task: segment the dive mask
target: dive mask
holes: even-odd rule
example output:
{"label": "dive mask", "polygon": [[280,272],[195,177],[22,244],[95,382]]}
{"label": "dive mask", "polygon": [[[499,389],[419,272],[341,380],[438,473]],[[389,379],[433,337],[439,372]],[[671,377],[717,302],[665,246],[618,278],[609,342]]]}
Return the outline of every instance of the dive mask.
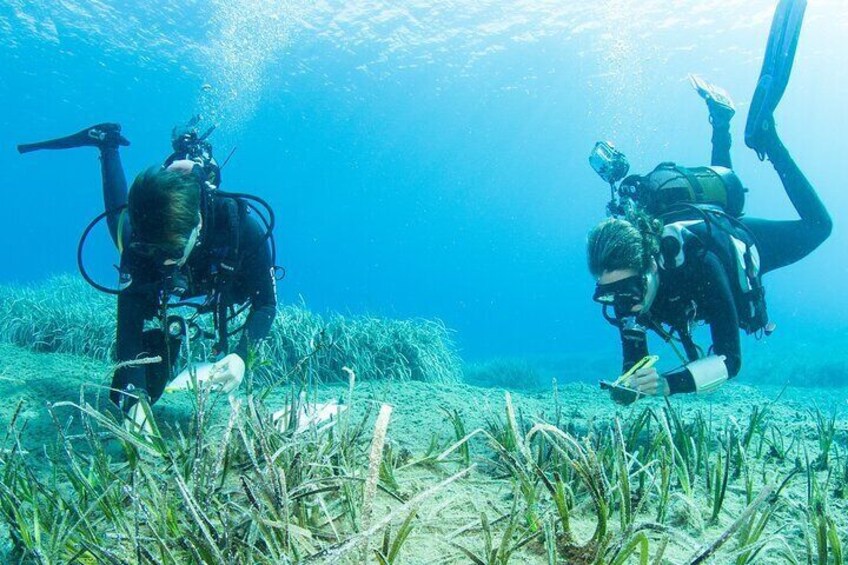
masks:
{"label": "dive mask", "polygon": [[612,306],[617,316],[633,313],[633,308],[643,303],[647,289],[647,276],[641,275],[635,275],[607,284],[596,284],[593,300],[605,307]]}
{"label": "dive mask", "polygon": [[635,313],[634,308],[641,305],[641,309],[637,313],[643,313],[649,310],[656,296],[659,286],[659,280],[656,270],[652,270],[644,275],[635,275],[607,284],[597,284],[593,297],[594,301],[606,307],[612,306],[617,317],[621,317]]}
{"label": "dive mask", "polygon": [[129,247],[135,254],[148,259],[155,263],[165,266],[176,266],[181,267],[186,263],[188,258],[195,247],[199,238],[201,224],[199,223],[192,231],[189,236],[186,244],[181,252],[177,252],[168,249],[160,244],[150,243],[142,241],[135,241],[131,243]]}

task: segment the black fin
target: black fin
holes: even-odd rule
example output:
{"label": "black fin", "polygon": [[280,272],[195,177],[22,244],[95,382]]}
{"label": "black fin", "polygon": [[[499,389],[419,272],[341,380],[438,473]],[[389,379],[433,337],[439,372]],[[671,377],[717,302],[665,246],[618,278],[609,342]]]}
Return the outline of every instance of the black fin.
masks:
{"label": "black fin", "polygon": [[60,150],[86,146],[103,147],[110,145],[121,146],[131,145],[129,141],[121,135],[121,126],[116,123],[102,123],[90,127],[68,136],[39,142],[18,145],[17,150],[22,154],[40,150]]}
{"label": "black fin", "polygon": [[773,122],[772,117],[786,89],[794,60],[799,37],[807,4],[806,0],[781,0],[776,8],[766,49],[761,73],[749,110],[745,133],[745,141],[748,146],[762,154],[762,134],[772,127]]}

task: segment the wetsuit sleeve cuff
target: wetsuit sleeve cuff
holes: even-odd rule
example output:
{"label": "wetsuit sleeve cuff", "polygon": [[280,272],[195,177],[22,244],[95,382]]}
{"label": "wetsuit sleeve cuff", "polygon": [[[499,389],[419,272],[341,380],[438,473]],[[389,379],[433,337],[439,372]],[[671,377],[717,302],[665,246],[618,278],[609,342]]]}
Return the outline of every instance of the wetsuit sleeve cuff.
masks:
{"label": "wetsuit sleeve cuff", "polygon": [[726,357],[722,355],[713,355],[692,362],[680,369],[667,373],[665,377],[668,383],[670,394],[695,392],[702,393],[713,392],[729,379],[729,374],[725,361]]}

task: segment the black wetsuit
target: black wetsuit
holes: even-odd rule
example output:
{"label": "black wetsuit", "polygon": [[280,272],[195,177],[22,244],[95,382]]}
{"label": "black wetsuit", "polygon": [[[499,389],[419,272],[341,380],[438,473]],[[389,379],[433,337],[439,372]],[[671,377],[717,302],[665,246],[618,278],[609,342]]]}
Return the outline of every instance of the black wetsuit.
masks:
{"label": "black wetsuit", "polygon": [[[221,292],[221,308],[250,301],[250,310],[239,342],[234,352],[246,360],[248,348],[268,335],[276,310],[276,292],[272,256],[265,228],[240,200],[218,196],[204,213],[200,240],[179,272],[188,284],[182,298],[203,296]],[[159,313],[160,298],[166,273],[161,266],[135,253],[125,245],[132,240],[131,226],[125,221],[119,238],[119,213],[106,217],[115,244],[122,243],[121,271],[123,282],[132,281],[118,296],[116,357],[119,363],[147,356],[160,355],[160,351],[147,351],[151,346],[144,338],[144,322],[153,318]],[[163,377],[169,372],[147,366],[118,368],[113,378],[111,399],[122,405],[120,390],[145,391],[155,402],[165,385]],[[127,203],[127,185],[117,147],[104,147],[101,151],[104,202],[107,210],[115,210]],[[231,272],[221,267],[234,267]]]}
{"label": "black wetsuit", "polygon": [[[717,253],[709,249],[688,249],[684,246],[686,261],[680,268],[659,270],[659,289],[649,312],[637,317],[623,313],[617,313],[624,357],[625,372],[648,353],[646,333],[650,328],[665,336],[662,324],[675,328],[686,328],[690,322],[703,321],[709,325],[712,339],[710,354],[724,356],[728,375],[733,378],[742,366],[738,310],[733,291],[732,275]],[[800,219],[789,221],[778,221],[750,218],[740,219],[753,237],[759,254],[761,274],[796,262],[817,248],[831,233],[832,223],[830,216],[811,185],[775,134],[767,153]],[[731,138],[728,125],[713,128],[712,165],[731,168],[730,148]],[[666,374],[671,393],[695,392],[695,383],[691,372],[684,367]],[[684,343],[687,356],[691,362],[705,355],[692,343]],[[692,227],[693,231],[704,229],[703,225]]]}

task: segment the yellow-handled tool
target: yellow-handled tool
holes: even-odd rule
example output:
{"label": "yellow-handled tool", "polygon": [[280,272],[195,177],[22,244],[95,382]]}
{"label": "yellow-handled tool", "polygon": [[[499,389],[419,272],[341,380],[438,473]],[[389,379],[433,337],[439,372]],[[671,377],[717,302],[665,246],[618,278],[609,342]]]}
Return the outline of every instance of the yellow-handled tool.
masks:
{"label": "yellow-handled tool", "polygon": [[631,368],[619,377],[614,382],[602,381],[600,383],[601,389],[610,391],[615,401],[622,404],[629,404],[644,395],[636,390],[622,384],[626,382],[634,373],[641,369],[647,369],[653,367],[659,360],[659,356],[653,355],[647,355],[634,364]]}
{"label": "yellow-handled tool", "polygon": [[620,386],[637,371],[641,369],[647,369],[653,367],[659,360],[659,356],[655,355],[647,355],[637,362],[631,368],[612,383],[615,386]]}

